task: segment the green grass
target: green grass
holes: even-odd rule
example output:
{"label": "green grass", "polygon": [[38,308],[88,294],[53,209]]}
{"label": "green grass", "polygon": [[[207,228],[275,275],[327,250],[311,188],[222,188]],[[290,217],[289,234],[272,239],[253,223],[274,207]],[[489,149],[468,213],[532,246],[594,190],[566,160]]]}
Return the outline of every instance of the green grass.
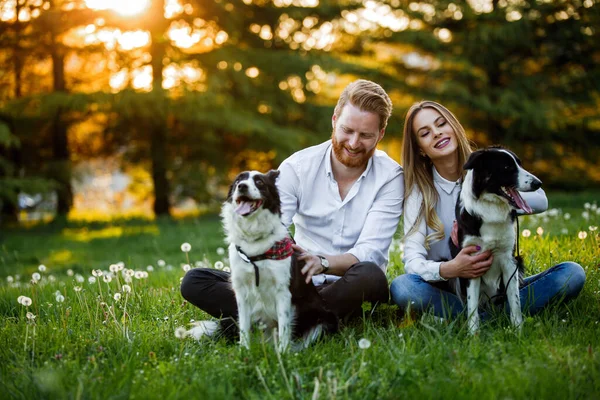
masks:
{"label": "green grass", "polygon": [[[529,230],[531,235],[520,239],[530,273],[536,273],[561,260],[574,260],[586,267],[587,283],[580,297],[569,304],[526,319],[522,334],[516,335],[504,315],[483,325],[479,337],[468,337],[464,319],[438,322],[428,314],[415,321],[401,317],[394,306],[380,306],[368,317],[349,322],[338,333],[301,352],[278,356],[270,344],[263,344],[255,337],[250,352],[221,341],[178,340],[174,335],[175,328],[208,317],[182,299],[177,288],[187,259],[180,249],[182,242],[191,243],[190,262],[210,266],[223,258],[216,250],[224,245],[218,218],[214,215],[186,221],[118,221],[85,225],[45,226],[3,232],[0,253],[0,398],[100,399],[243,398],[257,399],[310,398],[394,399],[399,398],[600,398],[600,305],[599,238],[594,226],[600,225],[600,213],[584,209],[584,203],[596,201],[595,193],[550,196],[550,206],[563,208],[521,220],[521,230]],[[111,264],[122,261],[127,268],[143,271],[152,266],[148,278],[131,280],[132,292],[114,300],[124,280],[88,282],[92,269],[108,270]],[[388,273],[390,280],[402,272],[400,244],[395,240]],[[30,285],[31,277],[41,263],[47,267],[38,285]],[[26,308],[16,301],[20,294],[32,298],[32,305]],[[357,344],[362,337],[372,342],[369,348],[361,349]],[[26,312],[34,313],[36,322],[28,322]],[[64,302],[57,302],[56,291],[64,297]],[[82,284],[76,281],[77,274],[86,279]],[[586,232],[586,239],[578,239],[579,232]],[[586,210],[589,215],[587,221],[581,214]],[[536,233],[539,226],[544,230],[541,236]]]}

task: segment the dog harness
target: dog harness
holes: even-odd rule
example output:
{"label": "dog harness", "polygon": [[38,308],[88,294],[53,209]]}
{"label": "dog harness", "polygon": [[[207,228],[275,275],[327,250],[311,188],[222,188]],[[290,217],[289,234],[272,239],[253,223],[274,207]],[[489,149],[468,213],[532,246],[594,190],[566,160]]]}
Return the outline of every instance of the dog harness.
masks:
{"label": "dog harness", "polygon": [[291,257],[293,253],[292,244],[295,242],[289,237],[287,237],[282,240],[277,242],[264,253],[259,255],[250,257],[245,253],[243,251],[240,246],[236,245],[236,249],[240,257],[244,262],[253,264],[254,269],[256,286],[259,287],[259,270],[255,262],[267,259],[278,260],[282,260]]}

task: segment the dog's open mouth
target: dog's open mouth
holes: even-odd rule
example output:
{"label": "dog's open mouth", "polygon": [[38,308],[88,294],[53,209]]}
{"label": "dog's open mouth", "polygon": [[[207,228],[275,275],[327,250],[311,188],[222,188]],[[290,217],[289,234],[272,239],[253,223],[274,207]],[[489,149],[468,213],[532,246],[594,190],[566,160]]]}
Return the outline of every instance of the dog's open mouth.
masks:
{"label": "dog's open mouth", "polygon": [[519,192],[513,187],[506,187],[502,186],[501,191],[502,195],[507,199],[512,206],[523,211],[528,214],[532,213],[532,209],[521,196]]}
{"label": "dog's open mouth", "polygon": [[263,203],[263,201],[259,199],[258,200],[254,199],[249,199],[251,198],[245,196],[241,196],[236,199],[237,208],[235,210],[236,213],[242,216],[247,216],[251,214],[259,208]]}

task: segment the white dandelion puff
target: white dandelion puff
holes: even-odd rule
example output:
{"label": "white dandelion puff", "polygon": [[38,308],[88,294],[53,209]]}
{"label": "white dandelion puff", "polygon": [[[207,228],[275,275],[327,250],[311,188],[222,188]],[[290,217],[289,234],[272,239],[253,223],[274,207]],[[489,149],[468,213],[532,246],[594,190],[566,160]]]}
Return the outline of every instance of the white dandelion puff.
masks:
{"label": "white dandelion puff", "polygon": [[584,208],[587,210],[591,208],[591,204],[588,202],[587,201],[584,205]]}
{"label": "white dandelion puff", "polygon": [[599,228],[596,226],[589,226],[589,230],[591,231],[595,231]]}
{"label": "white dandelion puff", "polygon": [[123,270],[125,266],[124,262],[120,261],[118,262],[117,263],[118,271],[119,271]]}
{"label": "white dandelion puff", "polygon": [[582,217],[586,220],[588,220],[590,216],[588,211],[584,211],[583,213],[582,211]]}
{"label": "white dandelion puff", "polygon": [[522,236],[526,238],[531,236],[531,231],[527,229],[524,229],[522,232]]}
{"label": "white dandelion puff", "polygon": [[578,234],[578,238],[582,240],[586,239],[587,237],[587,232],[583,231],[580,231]]}
{"label": "white dandelion puff", "polygon": [[122,291],[125,293],[130,293],[131,291],[131,286],[127,285],[123,285],[122,287]]}
{"label": "white dandelion puff", "polygon": [[563,228],[561,231],[561,233],[566,235],[567,233],[568,235],[568,230],[567,228]]}
{"label": "white dandelion puff", "polygon": [[121,293],[115,293],[113,297],[115,301],[120,301],[121,297]]}
{"label": "white dandelion puff", "polygon": [[79,274],[75,275],[75,280],[79,283],[83,283],[85,280],[83,276]]}
{"label": "white dandelion puff", "polygon": [[363,338],[359,340],[358,343],[359,348],[364,350],[369,348],[371,345],[371,344],[370,340],[366,339],[367,338]]}
{"label": "white dandelion puff", "polygon": [[142,271],[135,271],[134,277],[139,280],[143,278],[143,274]]}
{"label": "white dandelion puff", "polygon": [[224,265],[222,261],[217,261],[216,263],[215,261],[214,267],[217,269],[223,269]]}
{"label": "white dandelion puff", "polygon": [[571,217],[570,213],[565,213],[563,217],[564,217],[565,220],[569,220]]}
{"label": "white dandelion puff", "polygon": [[19,296],[18,296],[17,300],[19,304],[23,304],[22,303],[23,298],[25,298],[25,296],[21,295]]}
{"label": "white dandelion puff", "polygon": [[12,283],[14,282],[14,278],[11,276],[7,276],[6,279],[8,283]]}
{"label": "white dandelion puff", "polygon": [[112,281],[112,277],[109,275],[104,275],[103,277],[103,281],[106,283],[110,283]]}
{"label": "white dandelion puff", "polygon": [[177,327],[175,331],[175,337],[179,339],[184,339],[187,335],[187,330],[183,327]]}
{"label": "white dandelion puff", "polygon": [[542,227],[538,227],[536,231],[536,233],[540,236],[542,236],[544,232],[544,229]]}
{"label": "white dandelion puff", "polygon": [[40,280],[41,279],[41,275],[37,272],[36,272],[32,274],[32,279],[36,281],[36,282]]}
{"label": "white dandelion puff", "polygon": [[56,302],[61,303],[65,301],[65,297],[61,294],[57,294],[55,298]]}
{"label": "white dandelion puff", "polygon": [[148,265],[146,269],[147,271],[152,272],[154,271],[154,267],[152,265]]}
{"label": "white dandelion puff", "polygon": [[220,247],[218,249],[217,247],[217,251],[216,249],[217,254],[221,256],[225,254],[225,252],[224,248]]}
{"label": "white dandelion puff", "polygon": [[21,300],[21,304],[26,307],[29,307],[32,303],[32,299],[28,297],[24,296],[23,297]]}
{"label": "white dandelion puff", "polygon": [[26,318],[31,321],[35,320],[36,316],[32,313],[31,312],[27,312],[26,314]]}
{"label": "white dandelion puff", "polygon": [[48,268],[44,265],[42,264],[38,266],[38,270],[41,272],[45,272],[47,269]]}
{"label": "white dandelion puff", "polygon": [[74,286],[74,291],[76,292],[80,292],[82,289],[82,287],[80,286]]}
{"label": "white dandelion puff", "polygon": [[195,267],[199,268],[204,267],[204,263],[201,261],[196,261],[195,263]]}
{"label": "white dandelion puff", "polygon": [[74,275],[74,273],[72,269],[68,269],[67,271],[67,275],[70,277]]}
{"label": "white dandelion puff", "polygon": [[119,267],[115,264],[111,264],[109,267],[109,270],[114,273],[118,272],[119,271]]}
{"label": "white dandelion puff", "polygon": [[125,275],[131,277],[133,277],[135,275],[135,271],[132,269],[129,269],[125,270]]}
{"label": "white dandelion puff", "polygon": [[189,271],[191,268],[192,267],[188,264],[184,264],[183,267],[182,267],[185,272]]}
{"label": "white dandelion puff", "polygon": [[157,261],[157,265],[160,267],[165,267],[166,263],[164,260],[160,259]]}
{"label": "white dandelion puff", "polygon": [[225,272],[230,272],[230,268],[228,267],[223,267],[223,269],[221,269]]}
{"label": "white dandelion puff", "polygon": [[142,278],[145,279],[149,277],[149,273],[146,271],[142,271]]}
{"label": "white dandelion puff", "polygon": [[96,281],[96,277],[92,276],[91,275],[88,279],[88,283],[90,284],[94,284]]}
{"label": "white dandelion puff", "polygon": [[190,251],[191,250],[191,246],[190,244],[186,242],[181,245],[181,250],[182,252],[186,252],[186,253]]}

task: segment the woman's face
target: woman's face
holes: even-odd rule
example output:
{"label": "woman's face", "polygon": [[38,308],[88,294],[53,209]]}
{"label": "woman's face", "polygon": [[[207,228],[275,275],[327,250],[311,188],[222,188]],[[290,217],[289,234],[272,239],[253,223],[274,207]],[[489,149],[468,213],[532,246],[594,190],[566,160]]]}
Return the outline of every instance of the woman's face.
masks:
{"label": "woman's face", "polygon": [[455,132],[444,116],[441,115],[438,111],[433,108],[428,107],[422,109],[414,116],[412,129],[417,141],[420,150],[433,161],[455,155],[458,147],[458,144]]}

